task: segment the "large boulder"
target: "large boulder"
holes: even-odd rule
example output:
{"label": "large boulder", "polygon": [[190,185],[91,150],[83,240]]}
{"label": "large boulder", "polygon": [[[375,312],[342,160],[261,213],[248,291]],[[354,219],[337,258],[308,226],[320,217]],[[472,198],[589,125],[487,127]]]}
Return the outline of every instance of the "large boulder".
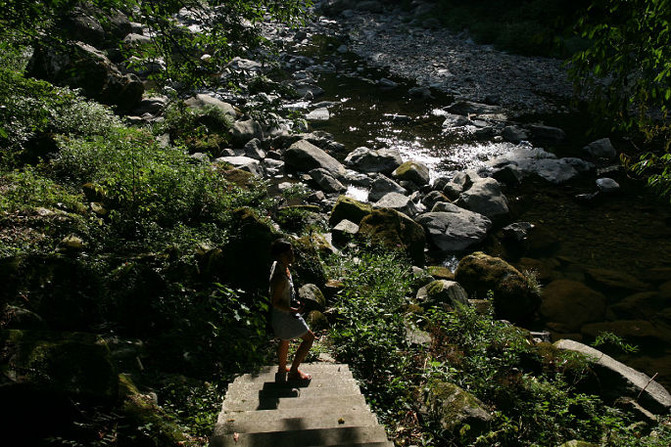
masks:
{"label": "large boulder", "polygon": [[612,402],[623,396],[635,398],[641,406],[656,414],[667,414],[671,406],[671,394],[661,385],[645,374],[627,366],[598,350],[573,340],[562,339],[553,344],[560,349],[582,353],[590,358],[593,370],[598,378],[589,382],[590,392],[600,394]]}
{"label": "large boulder", "polygon": [[313,310],[324,311],[326,304],[326,299],[323,293],[317,285],[309,283],[299,287],[298,294],[300,300],[305,306],[305,311],[308,313]]}
{"label": "large boulder", "polygon": [[484,240],[492,224],[491,220],[485,216],[459,207],[453,204],[440,202],[436,205],[431,212],[420,214],[415,220],[424,227],[432,243],[441,250],[451,252],[458,252],[480,243]]}
{"label": "large boulder", "polygon": [[198,94],[185,100],[184,103],[187,107],[198,110],[201,110],[209,107],[219,111],[225,116],[232,120],[236,119],[237,115],[237,111],[232,105],[212,96],[205,94]]}
{"label": "large boulder", "polygon": [[322,168],[328,171],[336,178],[342,178],[345,174],[345,169],[343,165],[333,157],[320,148],[312,144],[305,140],[299,140],[291,145],[284,153],[284,160],[287,168],[291,169],[298,172],[308,172],[313,169]]}
{"label": "large boulder", "polygon": [[508,214],[509,210],[507,199],[501,190],[499,182],[492,178],[483,178],[472,184],[466,191],[462,192],[456,204],[465,208],[483,215],[491,219]]}
{"label": "large boulder", "polygon": [[358,225],[364,217],[370,214],[373,209],[371,205],[357,200],[347,196],[340,196],[337,200],[331,212],[329,223],[332,225],[336,225],[343,220],[348,220]]}
{"label": "large boulder", "polygon": [[362,219],[360,225],[359,234],[370,239],[373,243],[381,245],[390,249],[401,249],[406,253],[415,265],[424,265],[425,232],[422,227],[404,214],[392,209],[374,209],[371,213]]}
{"label": "large boulder", "polygon": [[105,104],[117,106],[122,110],[130,110],[139,104],[144,91],[144,86],[137,76],[130,74],[125,75],[108,59],[106,55],[92,46],[81,42],[75,42],[74,44],[57,48],[36,47],[28,66],[27,74],[57,84],[81,89],[86,96],[99,101]]}
{"label": "large boulder", "polygon": [[364,147],[359,147],[349,153],[345,159],[345,164],[349,167],[358,171],[368,173],[381,173],[389,175],[402,164],[402,159],[399,151],[394,149],[384,149],[374,150]]}
{"label": "large boulder", "polygon": [[458,305],[469,305],[468,294],[460,284],[455,281],[439,279],[432,282],[420,288],[416,295],[416,300],[421,306],[428,307],[435,305],[444,305],[452,310]]}
{"label": "large boulder", "polygon": [[425,399],[426,407],[432,419],[437,420],[442,428],[456,437],[466,440],[473,440],[483,434],[488,432],[492,421],[492,416],[486,409],[483,403],[470,393],[451,383],[436,380],[429,383],[426,388],[426,395]]}
{"label": "large boulder", "polygon": [[555,329],[568,333],[577,332],[586,323],[603,320],[606,310],[606,297],[602,294],[577,281],[566,279],[558,279],[548,284],[543,291],[543,298],[540,313],[547,321],[554,323]]}
{"label": "large boulder", "polygon": [[617,158],[617,151],[612,144],[611,140],[608,138],[604,138],[594,141],[587,145],[583,147],[583,153],[584,152],[593,158],[603,158],[611,160]]}
{"label": "large boulder", "polygon": [[568,182],[577,178],[583,174],[594,170],[594,165],[576,158],[557,158],[556,155],[539,148],[518,147],[510,152],[487,163],[494,169],[493,176],[497,176],[500,172],[513,168],[517,175],[521,176],[521,178],[530,177],[537,177],[553,184],[560,184]]}
{"label": "large boulder", "polygon": [[461,259],[455,273],[455,279],[472,295],[484,298],[490,290],[493,292],[494,308],[497,318],[506,319],[517,323],[526,321],[533,317],[540,303],[539,291],[529,279],[507,262],[500,258],[491,256],[481,252],[476,252]]}

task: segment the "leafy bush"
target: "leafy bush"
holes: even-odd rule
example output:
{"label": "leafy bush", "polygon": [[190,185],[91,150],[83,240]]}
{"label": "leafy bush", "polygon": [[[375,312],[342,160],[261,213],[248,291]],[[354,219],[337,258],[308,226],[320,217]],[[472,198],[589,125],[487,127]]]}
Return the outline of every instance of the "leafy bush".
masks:
{"label": "leafy bush", "polygon": [[412,375],[406,367],[409,359],[402,353],[408,349],[405,339],[405,329],[402,309],[405,303],[405,296],[410,290],[411,277],[409,265],[397,253],[371,250],[352,253],[342,256],[334,256],[326,263],[328,277],[343,282],[343,288],[339,291],[334,303],[335,322],[329,336],[334,346],[334,351],[338,360],[348,363],[362,380],[372,405],[379,410],[381,415],[395,415],[402,409],[409,390],[404,380],[411,380]]}
{"label": "leafy bush", "polygon": [[0,124],[0,146],[3,150],[0,155],[0,168],[10,169],[26,162],[36,162],[39,158],[47,155],[45,151],[56,150],[55,144],[49,142],[57,135],[83,136],[106,135],[109,129],[120,126],[120,120],[106,107],[94,102],[86,101],[70,89],[56,87],[46,82],[28,78],[11,69],[0,68]]}

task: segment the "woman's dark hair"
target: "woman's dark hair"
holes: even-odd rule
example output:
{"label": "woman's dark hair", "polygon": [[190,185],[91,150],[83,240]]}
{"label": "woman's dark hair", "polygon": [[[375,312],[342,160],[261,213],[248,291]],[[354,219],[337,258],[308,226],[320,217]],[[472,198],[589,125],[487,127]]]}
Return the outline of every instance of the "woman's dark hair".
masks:
{"label": "woman's dark hair", "polygon": [[271,247],[271,254],[274,258],[292,249],[292,245],[287,239],[281,238],[272,242]]}

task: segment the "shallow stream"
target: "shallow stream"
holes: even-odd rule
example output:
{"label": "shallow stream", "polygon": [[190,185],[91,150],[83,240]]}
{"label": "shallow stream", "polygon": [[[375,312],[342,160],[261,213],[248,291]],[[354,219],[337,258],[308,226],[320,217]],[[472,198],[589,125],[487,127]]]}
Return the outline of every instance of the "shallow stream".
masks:
{"label": "shallow stream", "polygon": [[[598,191],[593,179],[561,186],[534,182],[505,191],[511,205],[511,215],[508,223],[524,221],[534,224],[541,235],[532,248],[523,253],[512,252],[501,242],[500,233],[495,231],[480,249],[507,260],[520,269],[535,271],[542,286],[555,280],[566,279],[583,283],[606,295],[608,306],[604,328],[624,335],[626,341],[640,346],[637,354],[627,357],[617,351],[607,352],[631,366],[657,378],[660,383],[671,389],[671,207],[619,169],[603,175],[615,178],[622,186],[621,193],[590,201],[577,200],[576,195]],[[329,102],[330,120],[310,122],[310,128],[329,132],[350,151],[359,146],[374,148],[388,147],[399,149],[404,159],[421,161],[430,168],[432,179],[444,176],[450,177],[460,170],[483,167],[486,161],[511,149],[516,145],[494,139],[476,142],[454,132],[444,132],[442,111],[453,99],[433,91],[432,98],[417,98],[409,94],[410,83],[394,78],[398,86],[391,88],[380,86],[379,80],[388,75],[377,70],[367,68],[363,62],[346,54],[337,73],[321,74],[319,84],[326,92],[317,100]],[[542,116],[544,124],[563,128],[567,133],[567,142],[560,147],[543,147],[559,156],[576,156],[582,146],[600,137],[586,135],[587,124],[583,115]],[[609,281],[588,272],[603,268],[618,277],[638,279],[644,285],[632,286],[625,279]],[[559,333],[539,320],[535,329],[549,329],[554,339],[565,337],[591,342],[590,337],[578,334]],[[458,260],[464,253],[443,253],[430,260],[455,268]],[[365,192],[350,188],[349,194],[358,199],[365,199]],[[619,150],[626,143],[613,141]],[[526,117],[538,121],[541,117]]]}

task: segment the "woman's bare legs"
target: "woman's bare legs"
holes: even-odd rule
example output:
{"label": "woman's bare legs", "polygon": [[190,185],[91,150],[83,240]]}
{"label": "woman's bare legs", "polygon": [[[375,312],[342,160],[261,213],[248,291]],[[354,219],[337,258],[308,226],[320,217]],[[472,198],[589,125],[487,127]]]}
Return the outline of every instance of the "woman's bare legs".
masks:
{"label": "woman's bare legs", "polygon": [[278,356],[279,362],[278,373],[284,373],[288,372],[287,365],[287,358],[289,347],[289,340],[280,340],[278,348]]}
{"label": "woman's bare legs", "polygon": [[[302,372],[298,368],[305,358],[315,339],[315,336],[310,330],[300,338],[303,340],[298,349],[295,356],[290,370],[289,371],[289,378],[306,380],[311,379],[311,376]],[[282,366],[286,366],[286,351],[284,357],[285,361],[284,365],[280,362],[280,371],[282,371]]]}

